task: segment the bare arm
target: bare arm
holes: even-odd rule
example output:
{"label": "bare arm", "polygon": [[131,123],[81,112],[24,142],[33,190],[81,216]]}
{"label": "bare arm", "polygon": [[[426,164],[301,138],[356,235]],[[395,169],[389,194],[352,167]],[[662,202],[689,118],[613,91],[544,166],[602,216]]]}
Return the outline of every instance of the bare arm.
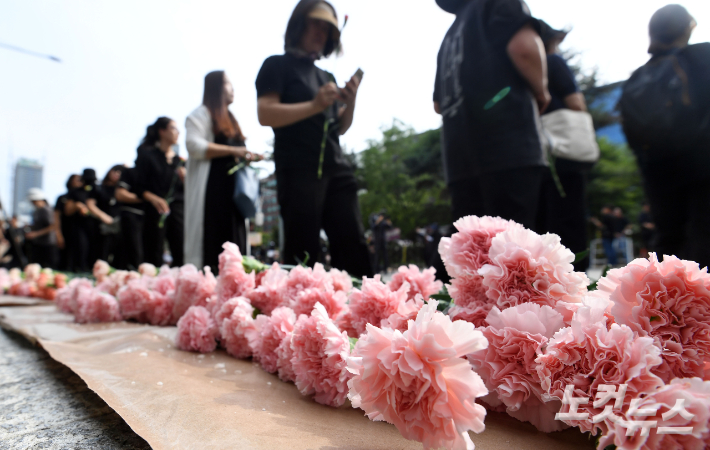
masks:
{"label": "bare arm", "polygon": [[121,203],[128,204],[135,204],[143,202],[136,194],[131,192],[124,188],[117,187],[115,192],[115,196],[117,200]]}
{"label": "bare arm", "polygon": [[339,110],[340,126],[339,134],[342,135],[346,133],[353,123],[356,99],[360,81],[359,79],[353,76],[346,84],[344,88],[341,91],[341,99],[346,105]]}
{"label": "bare arm", "polygon": [[113,223],[113,218],[99,209],[96,203],[96,199],[91,198],[87,200],[86,205],[90,212],[97,217],[103,222],[107,224]]}
{"label": "bare arm", "polygon": [[531,25],[527,25],[518,31],[508,43],[507,50],[509,57],[519,73],[525,79],[533,94],[538,104],[540,111],[543,112],[550,102],[550,95],[548,89],[547,66],[546,56],[543,42]]}
{"label": "bare arm", "polygon": [[65,245],[64,238],[61,229],[61,215],[60,211],[55,210],[53,213],[54,217],[54,229],[57,241],[58,248],[63,249]]}
{"label": "bare arm", "polygon": [[439,102],[435,101],[434,104],[434,110],[437,114],[441,114],[441,111]]}
{"label": "bare arm", "polygon": [[259,123],[263,126],[269,126],[273,128],[279,128],[294,124],[322,112],[333,104],[337,98],[338,92],[336,84],[331,82],[322,86],[314,99],[310,101],[292,104],[282,104],[278,93],[272,93],[264,95],[258,98],[258,115]]}
{"label": "bare arm", "polygon": [[579,92],[569,95],[564,98],[564,102],[567,108],[571,110],[578,111],[586,112],[587,110],[586,102],[583,94]]}

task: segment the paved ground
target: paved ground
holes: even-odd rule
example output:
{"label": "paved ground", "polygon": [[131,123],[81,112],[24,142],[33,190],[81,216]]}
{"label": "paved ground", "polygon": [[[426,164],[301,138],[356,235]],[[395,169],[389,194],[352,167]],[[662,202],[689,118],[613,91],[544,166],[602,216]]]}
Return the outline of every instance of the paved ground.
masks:
{"label": "paved ground", "polygon": [[134,433],[126,423],[71,370],[50,358],[44,350],[31,344],[21,336],[0,329],[0,449],[113,449],[142,450],[151,448],[143,439]]}

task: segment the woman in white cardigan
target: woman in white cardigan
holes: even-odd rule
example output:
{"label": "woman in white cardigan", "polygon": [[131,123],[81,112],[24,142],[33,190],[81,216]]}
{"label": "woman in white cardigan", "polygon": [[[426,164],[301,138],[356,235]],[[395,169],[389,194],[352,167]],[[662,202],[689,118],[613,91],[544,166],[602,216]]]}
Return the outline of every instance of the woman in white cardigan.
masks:
{"label": "woman in white cardigan", "polygon": [[247,150],[239,124],[228,108],[234,98],[234,91],[231,83],[223,71],[215,71],[206,75],[203,103],[186,118],[186,146],[189,155],[185,191],[185,261],[198,267],[209,266],[217,273],[218,256],[225,241],[235,242],[244,254],[246,243],[246,231],[243,217],[239,213],[232,200],[234,190],[235,176],[227,173],[242,159],[255,162],[263,157]]}

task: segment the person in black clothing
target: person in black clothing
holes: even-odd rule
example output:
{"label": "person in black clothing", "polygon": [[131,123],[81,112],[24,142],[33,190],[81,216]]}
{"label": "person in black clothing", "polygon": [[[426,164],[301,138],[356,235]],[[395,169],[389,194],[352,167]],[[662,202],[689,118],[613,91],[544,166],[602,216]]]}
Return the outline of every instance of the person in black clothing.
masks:
{"label": "person in black clothing", "polygon": [[378,273],[386,272],[389,266],[387,247],[387,233],[392,227],[392,223],[390,219],[386,217],[385,212],[381,212],[376,218],[372,226],[373,235],[375,247],[375,272]]}
{"label": "person in black clothing", "polygon": [[26,233],[25,237],[31,244],[31,256],[30,261],[46,268],[56,268],[57,257],[56,250],[56,227],[53,219],[54,217],[52,209],[48,204],[45,196],[41,189],[35,188],[31,188],[28,194],[28,198],[32,203],[35,208],[33,214],[31,231]]}
{"label": "person in black clothing", "polygon": [[[578,162],[558,157],[555,161],[555,169],[565,194],[563,198],[557,187],[551,171],[545,171],[542,184],[541,195],[537,221],[537,231],[541,233],[553,233],[560,236],[562,244],[576,254],[588,249],[586,196],[587,174],[592,167],[593,163]],[[558,54],[560,45],[567,36],[567,32],[553,29],[545,21],[540,21],[541,35],[547,54],[548,76],[551,101],[544,115],[563,109],[587,112],[586,103],[573,74],[564,58]],[[588,257],[574,265],[576,270],[583,271],[589,266]]]}
{"label": "person in black clothing", "polygon": [[592,217],[591,220],[594,225],[600,230],[604,251],[609,265],[614,266],[617,264],[617,256],[614,241],[616,223],[610,206],[604,206],[601,210],[601,218]]}
{"label": "person in black clothing", "polygon": [[[666,89],[676,89],[678,85],[684,86],[685,111],[693,111],[684,125],[694,127],[668,136],[666,143],[646,142],[646,130],[634,130],[629,127],[629,120],[624,120],[624,130],[630,145],[637,157],[646,193],[656,228],[655,249],[659,255],[674,255],[680,258],[695,261],[702,267],[710,265],[710,157],[710,61],[710,43],[688,45],[691,34],[696,26],[696,22],[686,9],[679,5],[667,5],[653,15],[649,25],[651,60],[638,71],[651,70],[672,58],[676,73],[684,73],[674,85],[668,84]],[[622,108],[622,117],[630,113]]]}
{"label": "person in black clothing", "polygon": [[116,188],[121,178],[121,174],[124,168],[122,165],[116,165],[111,168],[102,181],[101,185],[96,186],[95,199],[89,201],[88,205],[91,209],[92,203],[101,213],[103,218],[99,226],[100,259],[109,262],[112,266],[116,267],[121,264],[120,260],[121,256],[120,251],[121,247],[120,236],[120,206],[117,201],[115,195]]}
{"label": "person in black clothing", "polygon": [[520,0],[436,0],[439,7],[457,16],[445,37],[438,54],[436,80],[433,98],[435,111],[443,117],[442,148],[447,182],[452,200],[453,221],[468,215],[496,216],[515,221],[531,229],[535,227],[539,192],[545,164],[538,130],[539,112],[545,109],[551,98],[547,88],[546,61],[543,56],[543,44],[539,36],[539,22],[532,17],[526,4]]}
{"label": "person in black clothing", "polygon": [[85,169],[80,179],[81,185],[69,191],[66,203],[64,209],[65,214],[71,217],[71,225],[72,231],[70,232],[72,245],[70,247],[70,270],[76,272],[90,272],[95,260],[91,260],[92,255],[91,252],[93,233],[93,225],[90,211],[87,205],[88,200],[91,196],[95,182],[95,172],[91,169]]}
{"label": "person in black clothing", "polygon": [[642,210],[638,217],[638,222],[640,229],[640,237],[642,246],[640,250],[640,256],[647,259],[649,251],[653,251],[653,243],[655,232],[655,225],[651,215],[650,206],[647,202],[642,205]]}
{"label": "person in black clothing", "polygon": [[187,205],[186,232],[186,260],[198,267],[209,266],[215,274],[218,269],[218,258],[225,242],[234,242],[244,255],[247,251],[246,241],[248,232],[244,218],[233,201],[237,173],[229,173],[238,163],[262,160],[261,155],[248,151],[245,145],[245,138],[237,120],[228,108],[234,99],[234,88],[224,71],[215,71],[205,75],[203,104],[190,114],[186,121],[187,138],[186,143],[190,157],[188,161]]}
{"label": "person in black clothing", "polygon": [[137,270],[140,264],[144,262],[143,243],[143,226],[145,211],[145,204],[142,199],[137,196],[135,191],[138,184],[136,178],[136,172],[134,168],[124,168],[121,173],[121,178],[115,189],[115,195],[120,211],[120,224],[122,255],[116,267],[123,270]]}
{"label": "person in black clothing", "polygon": [[137,186],[136,195],[147,202],[143,229],[144,255],[146,261],[157,266],[163,265],[163,252],[166,239],[169,245],[173,266],[183,266],[184,216],[184,190],[185,168],[182,161],[173,149],[178,143],[179,131],[174,121],[166,117],[160,117],[148,129],[142,143],[143,149],[139,151],[135,166]]}
{"label": "person in black clothing", "polygon": [[74,266],[72,257],[72,249],[74,245],[74,217],[67,214],[67,203],[69,200],[71,191],[82,187],[81,176],[77,174],[73,174],[69,176],[66,184],[67,192],[57,198],[54,211],[55,221],[58,225],[58,242],[59,256],[58,269],[64,271],[74,271]]}
{"label": "person in black clothing", "polygon": [[352,126],[359,81],[354,75],[341,90],[337,88],[332,75],[318,68],[313,62],[336,51],[340,48],[340,34],[336,12],[328,2],[317,0],[301,0],[294,10],[288,24],[285,36],[285,54],[266,58],[256,79],[259,122],[274,129],[274,155],[280,209],[283,220],[285,241],[284,262],[292,265],[307,258],[311,265],[318,261],[320,250],[319,238],[321,228],[325,230],[329,240],[333,266],[358,277],[372,275],[357,195],[357,186],[352,167],[343,154],[338,138]]}

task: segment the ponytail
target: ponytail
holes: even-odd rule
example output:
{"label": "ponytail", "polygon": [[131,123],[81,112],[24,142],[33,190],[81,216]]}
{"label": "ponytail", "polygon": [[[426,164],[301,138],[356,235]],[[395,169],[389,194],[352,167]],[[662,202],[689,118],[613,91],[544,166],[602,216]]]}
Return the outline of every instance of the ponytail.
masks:
{"label": "ponytail", "polygon": [[168,125],[173,119],[163,116],[157,119],[153,124],[149,125],[146,129],[146,134],[143,138],[138,148],[143,149],[149,147],[155,147],[160,140],[160,136],[159,131],[167,129]]}

